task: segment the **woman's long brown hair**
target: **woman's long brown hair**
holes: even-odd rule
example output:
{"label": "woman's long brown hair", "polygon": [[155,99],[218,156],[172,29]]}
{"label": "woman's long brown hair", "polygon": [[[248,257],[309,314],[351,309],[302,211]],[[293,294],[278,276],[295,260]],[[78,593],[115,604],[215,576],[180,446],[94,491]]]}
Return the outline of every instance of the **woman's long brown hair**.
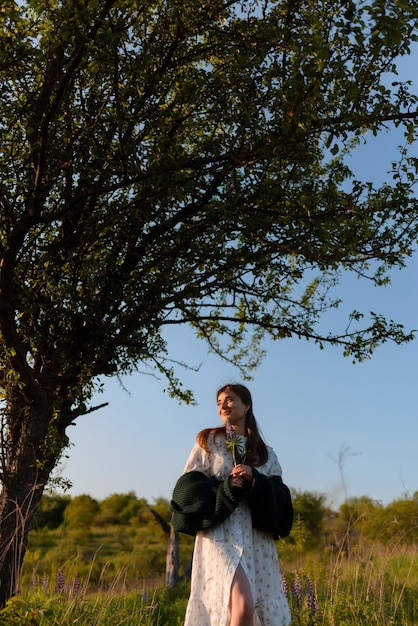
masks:
{"label": "woman's long brown hair", "polygon": [[[236,383],[231,384],[227,384],[217,390],[216,398],[225,391],[230,390],[236,394],[241,400],[245,404],[249,406],[246,416],[247,452],[247,458],[246,463],[255,466],[263,466],[267,461],[268,457],[268,453],[266,445],[260,433],[253,411],[252,397],[249,390],[243,385]],[[211,452],[208,442],[208,438],[212,432],[216,436],[222,434],[225,438],[225,426],[207,428],[199,432],[196,438],[197,443],[207,452]]]}

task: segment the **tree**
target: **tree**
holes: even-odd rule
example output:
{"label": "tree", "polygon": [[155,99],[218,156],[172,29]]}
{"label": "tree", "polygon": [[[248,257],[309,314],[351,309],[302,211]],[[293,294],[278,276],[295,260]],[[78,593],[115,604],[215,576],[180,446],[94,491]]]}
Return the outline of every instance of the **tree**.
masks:
{"label": "tree", "polygon": [[309,546],[317,545],[323,537],[324,530],[323,523],[328,511],[325,494],[320,494],[306,491],[292,490],[292,495],[295,517],[300,519],[303,523],[304,530],[306,530],[306,537]]}
{"label": "tree", "polygon": [[79,495],[72,499],[65,510],[64,517],[66,524],[73,529],[80,529],[84,531],[89,530],[100,511],[100,505],[95,499],[88,495]]}
{"label": "tree", "polygon": [[59,527],[64,521],[64,513],[71,500],[70,496],[64,496],[56,494],[44,494],[44,495],[39,507],[36,512],[33,522],[33,527],[37,529],[54,529]]}
{"label": "tree", "polygon": [[339,517],[346,525],[345,535],[350,538],[355,534],[365,536],[373,541],[388,543],[392,546],[402,543],[412,543],[417,541],[418,535],[418,502],[415,497],[409,497],[405,496],[391,502],[385,506],[366,496],[351,498],[342,504],[339,510]]}
{"label": "tree", "polygon": [[0,220],[0,301],[2,412],[2,453],[0,509],[0,606],[16,591],[30,525],[51,472],[68,443],[67,429],[79,417],[98,408],[90,403],[104,376],[131,372],[141,364],[165,373],[170,394],[191,402],[192,392],[183,389],[162,334],[167,324],[190,324],[211,349],[248,372],[260,360],[260,341],[266,334],[272,338],[304,337],[320,344],[338,344],[355,359],[367,358],[384,340],[407,341],[412,335],[379,314],[352,313],[346,331],[321,329],[322,314],[339,303],[331,289],[344,269],[382,285],[391,266],[402,266],[417,236],[417,207],[413,192],[417,162],[402,150],[389,182],[380,187],[353,180],[345,159],[367,131],[376,134],[389,123],[404,129],[408,144],[416,133],[417,99],[406,82],[387,84],[387,75],[396,76],[396,62],[417,38],[418,7],[407,0],[265,0],[214,0],[197,3],[192,0],[149,0],[139,4],[130,0],[23,0],[1,6],[0,79],[1,83]]}
{"label": "tree", "polygon": [[[166,561],[166,587],[172,587],[179,583],[179,541],[178,532],[174,530],[173,526],[154,508],[150,509],[150,510],[155,519],[164,532],[167,538]],[[169,507],[167,506],[167,510],[169,513]]]}
{"label": "tree", "polygon": [[379,519],[379,533],[375,532],[378,538],[392,545],[400,543],[416,543],[418,539],[418,502],[416,498],[410,498],[404,497],[404,498],[393,501],[386,506]]}
{"label": "tree", "polygon": [[133,491],[126,493],[116,493],[112,494],[100,502],[100,524],[127,524],[132,520],[137,520],[143,511],[148,509],[148,502],[144,499],[138,499],[136,495]]}
{"label": "tree", "polygon": [[338,512],[338,517],[342,524],[336,531],[336,539],[339,545],[340,550],[347,552],[351,551],[353,544],[356,544],[359,536],[364,535],[375,539],[379,538],[379,533],[376,532],[376,527],[380,526],[379,521],[382,513],[383,507],[380,503],[367,496],[362,496],[358,497],[351,497],[345,500],[341,505]]}

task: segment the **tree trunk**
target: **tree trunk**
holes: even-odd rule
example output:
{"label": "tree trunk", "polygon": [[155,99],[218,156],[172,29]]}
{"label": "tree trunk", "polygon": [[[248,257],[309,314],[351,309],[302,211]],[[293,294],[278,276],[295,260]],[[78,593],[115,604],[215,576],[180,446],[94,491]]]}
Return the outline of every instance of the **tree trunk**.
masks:
{"label": "tree trunk", "polygon": [[167,550],[166,555],[166,586],[171,587],[175,586],[179,580],[179,567],[178,544],[178,534],[170,524],[170,530],[168,540]]}
{"label": "tree trunk", "polygon": [[31,522],[41,500],[44,486],[10,482],[7,487],[3,487],[0,498],[0,607],[4,607],[7,601],[19,592],[19,583],[22,566],[27,547],[27,540]]}
{"label": "tree trunk", "polygon": [[27,545],[28,535],[34,515],[40,504],[43,492],[51,472],[60,456],[64,443],[64,438],[57,431],[56,420],[52,419],[52,403],[44,402],[45,397],[36,403],[16,394],[14,402],[10,402],[2,412],[1,435],[1,478],[2,488],[0,494],[0,608],[4,607],[7,601],[19,591],[20,576]]}
{"label": "tree trunk", "polygon": [[158,512],[153,509],[149,509],[164,531],[167,537],[166,564],[166,587],[174,587],[179,581],[179,568],[178,545],[178,534],[169,523],[164,520]]}

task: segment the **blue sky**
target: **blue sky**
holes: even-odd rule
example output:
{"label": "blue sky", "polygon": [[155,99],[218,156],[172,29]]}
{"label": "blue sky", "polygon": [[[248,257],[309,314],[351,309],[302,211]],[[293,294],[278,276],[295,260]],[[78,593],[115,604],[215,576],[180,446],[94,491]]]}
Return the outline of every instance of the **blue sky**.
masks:
{"label": "blue sky", "polygon": [[[393,500],[418,491],[418,464],[417,460],[418,420],[416,373],[418,358],[418,339],[405,345],[384,344],[370,360],[358,365],[343,357],[339,349],[331,347],[322,350],[304,340],[291,339],[266,343],[267,356],[248,384],[253,396],[254,411],[266,440],[275,450],[282,465],[285,482],[295,489],[325,494],[330,504],[337,507],[346,497],[366,495],[385,504]],[[72,446],[60,469],[61,475],[73,483],[69,495],[88,494],[100,500],[111,494],[132,491],[151,502],[158,497],[170,498],[174,482],[182,470],[197,433],[202,428],[219,423],[215,399],[216,389],[226,382],[240,380],[239,372],[217,357],[208,354],[205,344],[195,339],[192,330],[175,328],[167,333],[171,357],[195,366],[201,364],[199,371],[184,371],[184,385],[193,389],[198,406],[181,405],[164,393],[165,382],[147,374],[136,374],[123,380],[123,386],[115,379],[106,380],[105,393],[96,398],[96,403],[109,402],[109,406],[97,412],[81,417],[69,431]],[[418,256],[414,255],[405,270],[393,272],[391,286],[378,289],[347,276],[340,290],[344,303],[336,320],[344,324],[344,313],[356,309],[378,312],[405,325],[406,329],[418,329]],[[379,183],[385,179],[391,163],[397,156],[396,146],[402,142],[401,136],[392,130],[369,140],[366,146],[356,151],[352,169],[363,179]],[[416,45],[414,55],[402,63],[402,76],[412,78],[416,74]]]}

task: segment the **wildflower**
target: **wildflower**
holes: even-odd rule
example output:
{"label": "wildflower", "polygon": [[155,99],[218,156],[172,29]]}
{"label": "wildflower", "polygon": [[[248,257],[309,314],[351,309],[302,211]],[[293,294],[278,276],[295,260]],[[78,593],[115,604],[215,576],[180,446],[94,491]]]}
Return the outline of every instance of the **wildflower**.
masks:
{"label": "wildflower", "polygon": [[294,579],[291,586],[291,593],[294,599],[295,603],[298,608],[301,607],[302,603],[302,583],[301,578],[298,572],[296,571],[294,575]]}
{"label": "wildflower", "polygon": [[282,573],[281,575],[283,590],[284,594],[287,600],[289,599],[289,594],[287,581],[284,575]]}
{"label": "wildflower", "polygon": [[239,463],[244,463],[246,459],[247,453],[244,443],[243,438],[237,435],[234,428],[228,419],[225,424],[226,434],[225,444],[226,448],[232,452],[233,460],[235,466]]}
{"label": "wildflower", "polygon": [[65,580],[63,572],[60,570],[57,575],[57,577],[55,591],[57,593],[64,591]]}
{"label": "wildflower", "polygon": [[80,579],[77,574],[74,579],[73,588],[73,595],[75,596],[80,592],[81,588],[81,583]]}
{"label": "wildflower", "polygon": [[314,586],[308,574],[305,582],[305,598],[304,603],[310,614],[313,615],[319,612],[319,606]]}

